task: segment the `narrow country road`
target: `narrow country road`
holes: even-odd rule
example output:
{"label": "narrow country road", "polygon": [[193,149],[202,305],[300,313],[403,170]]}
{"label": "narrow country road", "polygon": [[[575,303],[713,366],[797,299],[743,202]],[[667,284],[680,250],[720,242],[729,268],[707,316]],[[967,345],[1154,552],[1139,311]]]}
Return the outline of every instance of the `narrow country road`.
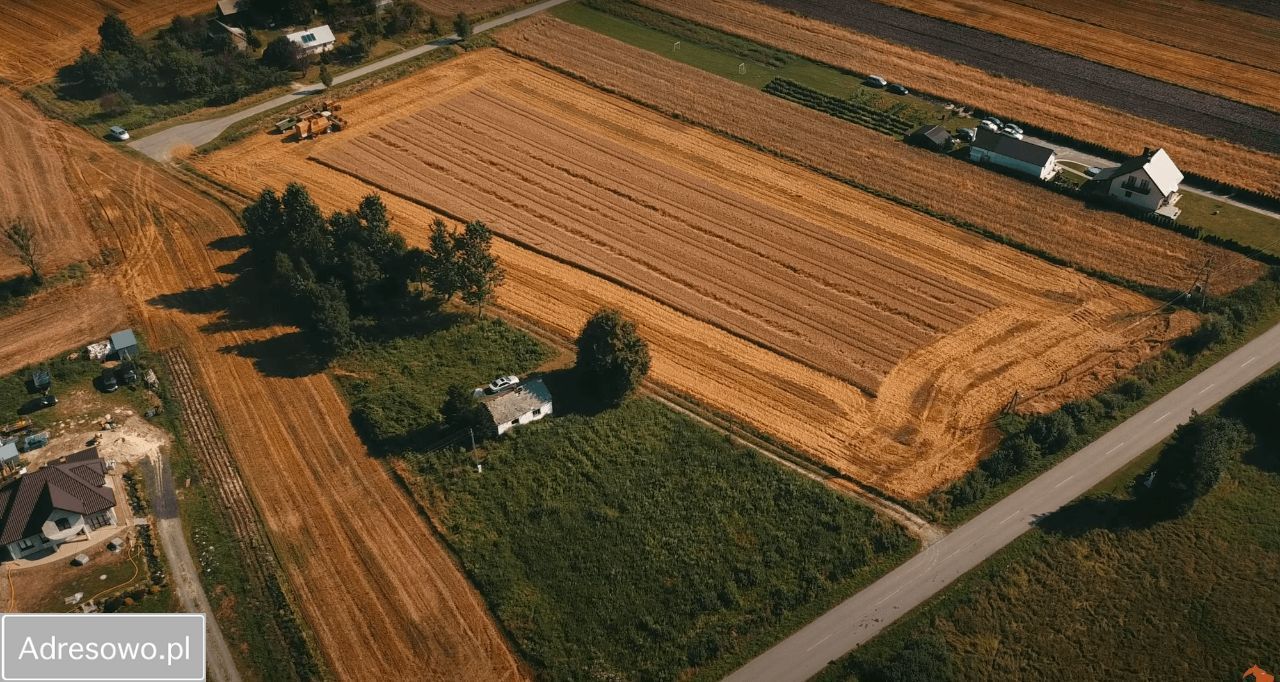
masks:
{"label": "narrow country road", "polygon": [[[1057,143],[1027,135],[1022,138],[1026,141],[1053,149],[1058,158],[1062,160],[1074,161],[1095,167],[1104,168],[1118,165],[1118,162],[1093,154],[1088,153]],[[1253,211],[1280,220],[1280,212],[1273,211],[1220,194],[1184,181],[1179,187],[1180,191],[1198,194],[1208,197],[1220,202]]]}
{"label": "narrow country road", "polygon": [[1029,530],[1037,520],[1067,504],[1164,439],[1195,410],[1203,412],[1280,362],[1280,325],[1275,326],[965,524],[956,529],[868,587],[821,616],[727,677],[732,682],[801,682],[820,672],[827,664],[874,637],[879,632]]}
{"label": "narrow country road", "polygon": [[241,678],[232,654],[220,628],[199,578],[199,572],[189,551],[179,514],[172,472],[164,455],[159,455],[152,460],[144,461],[148,488],[155,491],[153,502],[155,529],[166,558],[175,590],[184,612],[206,614],[206,663],[211,680],[218,682],[240,682]]}
{"label": "narrow country road", "polygon": [[[178,125],[132,141],[129,146],[158,161],[168,161],[174,149],[180,147],[198,147],[214,140],[231,125],[274,109],[299,102],[326,89],[323,84],[316,83],[247,108],[216,118]],[[338,85],[451,44],[458,39],[455,35],[446,36],[421,46],[409,49],[333,77],[334,85]],[[532,15],[569,0],[545,0],[541,2],[473,26],[473,33],[480,33]]]}

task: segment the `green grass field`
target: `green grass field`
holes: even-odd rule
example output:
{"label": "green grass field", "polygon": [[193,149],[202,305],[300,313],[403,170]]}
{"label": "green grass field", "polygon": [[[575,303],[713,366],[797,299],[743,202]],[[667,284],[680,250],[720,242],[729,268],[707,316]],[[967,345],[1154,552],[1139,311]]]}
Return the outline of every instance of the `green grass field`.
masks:
{"label": "green grass field", "polygon": [[[869,510],[811,480],[798,476],[651,400],[633,397],[620,408],[589,414],[559,414],[485,444],[477,453],[456,449],[393,454],[393,465],[435,522],[534,673],[545,679],[662,679],[718,677],[901,561],[917,546],[900,528],[877,519]],[[338,361],[334,374],[352,406],[384,415],[387,436],[429,427],[448,384],[478,385],[499,373],[525,373],[549,357],[545,347],[499,321],[466,322],[419,337],[372,344]]]}
{"label": "green grass field", "polygon": [[1280,221],[1269,216],[1220,201],[1211,197],[1183,190],[1177,206],[1183,210],[1178,220],[1182,224],[1198,227],[1209,233],[1234,240],[1240,243],[1280,257]]}
{"label": "green grass field", "polygon": [[1236,680],[1253,663],[1273,672],[1280,667],[1280,632],[1274,626],[1280,614],[1280,489],[1280,444],[1272,439],[1232,464],[1222,482],[1185,517],[1152,525],[1132,522],[1130,483],[1154,463],[1161,448],[1149,452],[1056,519],[1054,531],[1035,529],[876,639],[825,672],[822,680],[879,679],[873,670],[926,632],[940,635],[948,644],[955,679],[1032,679],[1107,680],[1130,679]]}
{"label": "green grass field", "polygon": [[[783,78],[828,95],[857,101],[884,111],[894,110],[895,114],[913,122],[938,121],[943,109],[932,102],[912,95],[899,96],[862,85],[863,77],[659,12],[627,3],[605,2],[597,5],[609,11],[594,8],[582,3],[570,3],[553,8],[550,13],[564,21],[584,27],[671,60],[677,61],[755,88],[760,88],[776,78]],[[966,127],[972,119],[955,119],[948,122],[948,128]]]}

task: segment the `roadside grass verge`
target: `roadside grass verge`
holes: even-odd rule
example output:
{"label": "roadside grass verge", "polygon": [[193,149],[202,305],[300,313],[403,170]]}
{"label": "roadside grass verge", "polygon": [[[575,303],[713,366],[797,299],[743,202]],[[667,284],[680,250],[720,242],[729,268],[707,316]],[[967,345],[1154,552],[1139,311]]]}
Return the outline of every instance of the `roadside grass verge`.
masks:
{"label": "roadside grass verge", "polygon": [[[575,391],[571,372],[563,369],[546,372],[559,415],[521,428],[472,452],[457,448],[393,452],[392,466],[433,522],[525,660],[538,676],[550,679],[632,677],[651,679],[716,679],[882,574],[918,549],[902,529],[819,483],[797,475],[650,399],[632,398],[616,409],[565,409],[562,399]],[[417,415],[416,420],[387,422],[411,433],[430,425],[448,384],[478,385],[500,372],[526,373],[550,356],[544,346],[501,322],[466,320],[418,337],[368,344],[337,361],[333,373],[354,411],[386,407],[389,414]]]}
{"label": "roadside grass verge", "polygon": [[1183,190],[1177,206],[1182,209],[1178,222],[1259,250],[1274,256],[1280,256],[1280,221],[1264,214],[1221,201],[1213,197]]}
{"label": "roadside grass verge", "polygon": [[[829,667],[817,680],[879,680],[886,663],[927,632],[945,639],[955,679],[1235,679],[1254,663],[1270,671],[1280,667],[1280,631],[1266,625],[1280,617],[1280,584],[1274,580],[1280,565],[1280,443],[1261,439],[1254,451],[1230,463],[1225,478],[1184,517],[1152,524],[1135,523],[1128,503],[1133,482],[1151,467],[1165,445],[1157,446],[1068,507],[1054,515],[867,644]],[[1224,414],[1243,396],[1239,392],[1224,402]]]}

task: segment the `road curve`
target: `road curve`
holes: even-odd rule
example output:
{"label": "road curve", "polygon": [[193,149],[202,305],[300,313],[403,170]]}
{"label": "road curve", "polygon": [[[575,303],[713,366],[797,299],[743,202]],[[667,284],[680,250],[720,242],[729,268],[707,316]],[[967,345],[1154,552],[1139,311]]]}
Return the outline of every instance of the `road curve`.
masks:
{"label": "road curve", "polygon": [[733,682],[801,682],[820,672],[826,665],[874,637],[880,631],[1029,530],[1036,520],[1064,506],[1166,438],[1194,410],[1203,412],[1280,362],[1280,325],[1277,325],[1198,375],[932,545],[868,587],[821,616],[725,678]]}
{"label": "road curve", "polygon": [[[178,125],[132,141],[129,146],[158,161],[168,161],[174,149],[180,147],[198,147],[214,140],[231,125],[274,109],[290,105],[322,92],[326,89],[322,83],[297,87],[294,91],[244,109],[220,117]],[[457,40],[457,35],[453,34],[357,68],[334,77],[334,85],[338,85],[451,44]],[[472,33],[480,33],[532,15],[570,0],[545,0],[524,8],[475,25]]]}

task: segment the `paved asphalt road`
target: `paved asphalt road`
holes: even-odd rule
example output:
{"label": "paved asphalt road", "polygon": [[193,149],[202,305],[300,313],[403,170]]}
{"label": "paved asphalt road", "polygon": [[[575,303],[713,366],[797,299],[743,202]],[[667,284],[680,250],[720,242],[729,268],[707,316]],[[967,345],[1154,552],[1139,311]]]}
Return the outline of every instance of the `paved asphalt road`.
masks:
{"label": "paved asphalt road", "polygon": [[1030,529],[1037,519],[1064,506],[1164,439],[1195,410],[1204,411],[1280,362],[1280,325],[1277,325],[962,526],[928,547],[902,565],[753,660],[726,679],[735,682],[801,682],[820,672],[829,663],[876,636],[880,631]]}
{"label": "paved asphalt road", "polygon": [[175,589],[183,610],[188,613],[204,613],[206,617],[206,664],[210,679],[216,682],[240,682],[241,678],[234,659],[202,586],[199,572],[188,548],[179,514],[174,481],[166,456],[158,455],[153,459],[144,461],[148,489],[157,491],[153,502],[156,533],[167,561]]}
{"label": "paved asphalt road", "polygon": [[[184,146],[198,147],[212,141],[233,124],[271,110],[293,104],[323,91],[326,87],[319,83],[308,86],[301,86],[295,91],[218,118],[178,125],[130,142],[131,147],[158,161],[169,161],[173,149]],[[338,85],[453,43],[458,36],[451,35],[421,46],[401,52],[334,77],[334,84]],[[569,0],[547,0],[473,26],[473,33],[480,33],[534,14]]]}
{"label": "paved asphalt road", "polygon": [[[1080,151],[1064,145],[1026,135],[1023,140],[1054,149],[1057,156],[1060,160],[1074,161],[1101,168],[1106,168],[1118,165],[1118,162],[1095,155]],[[1185,181],[1180,186],[1180,191],[1194,193],[1209,197],[1217,201],[1260,213],[1280,220],[1280,212],[1273,211],[1195,186]]]}

